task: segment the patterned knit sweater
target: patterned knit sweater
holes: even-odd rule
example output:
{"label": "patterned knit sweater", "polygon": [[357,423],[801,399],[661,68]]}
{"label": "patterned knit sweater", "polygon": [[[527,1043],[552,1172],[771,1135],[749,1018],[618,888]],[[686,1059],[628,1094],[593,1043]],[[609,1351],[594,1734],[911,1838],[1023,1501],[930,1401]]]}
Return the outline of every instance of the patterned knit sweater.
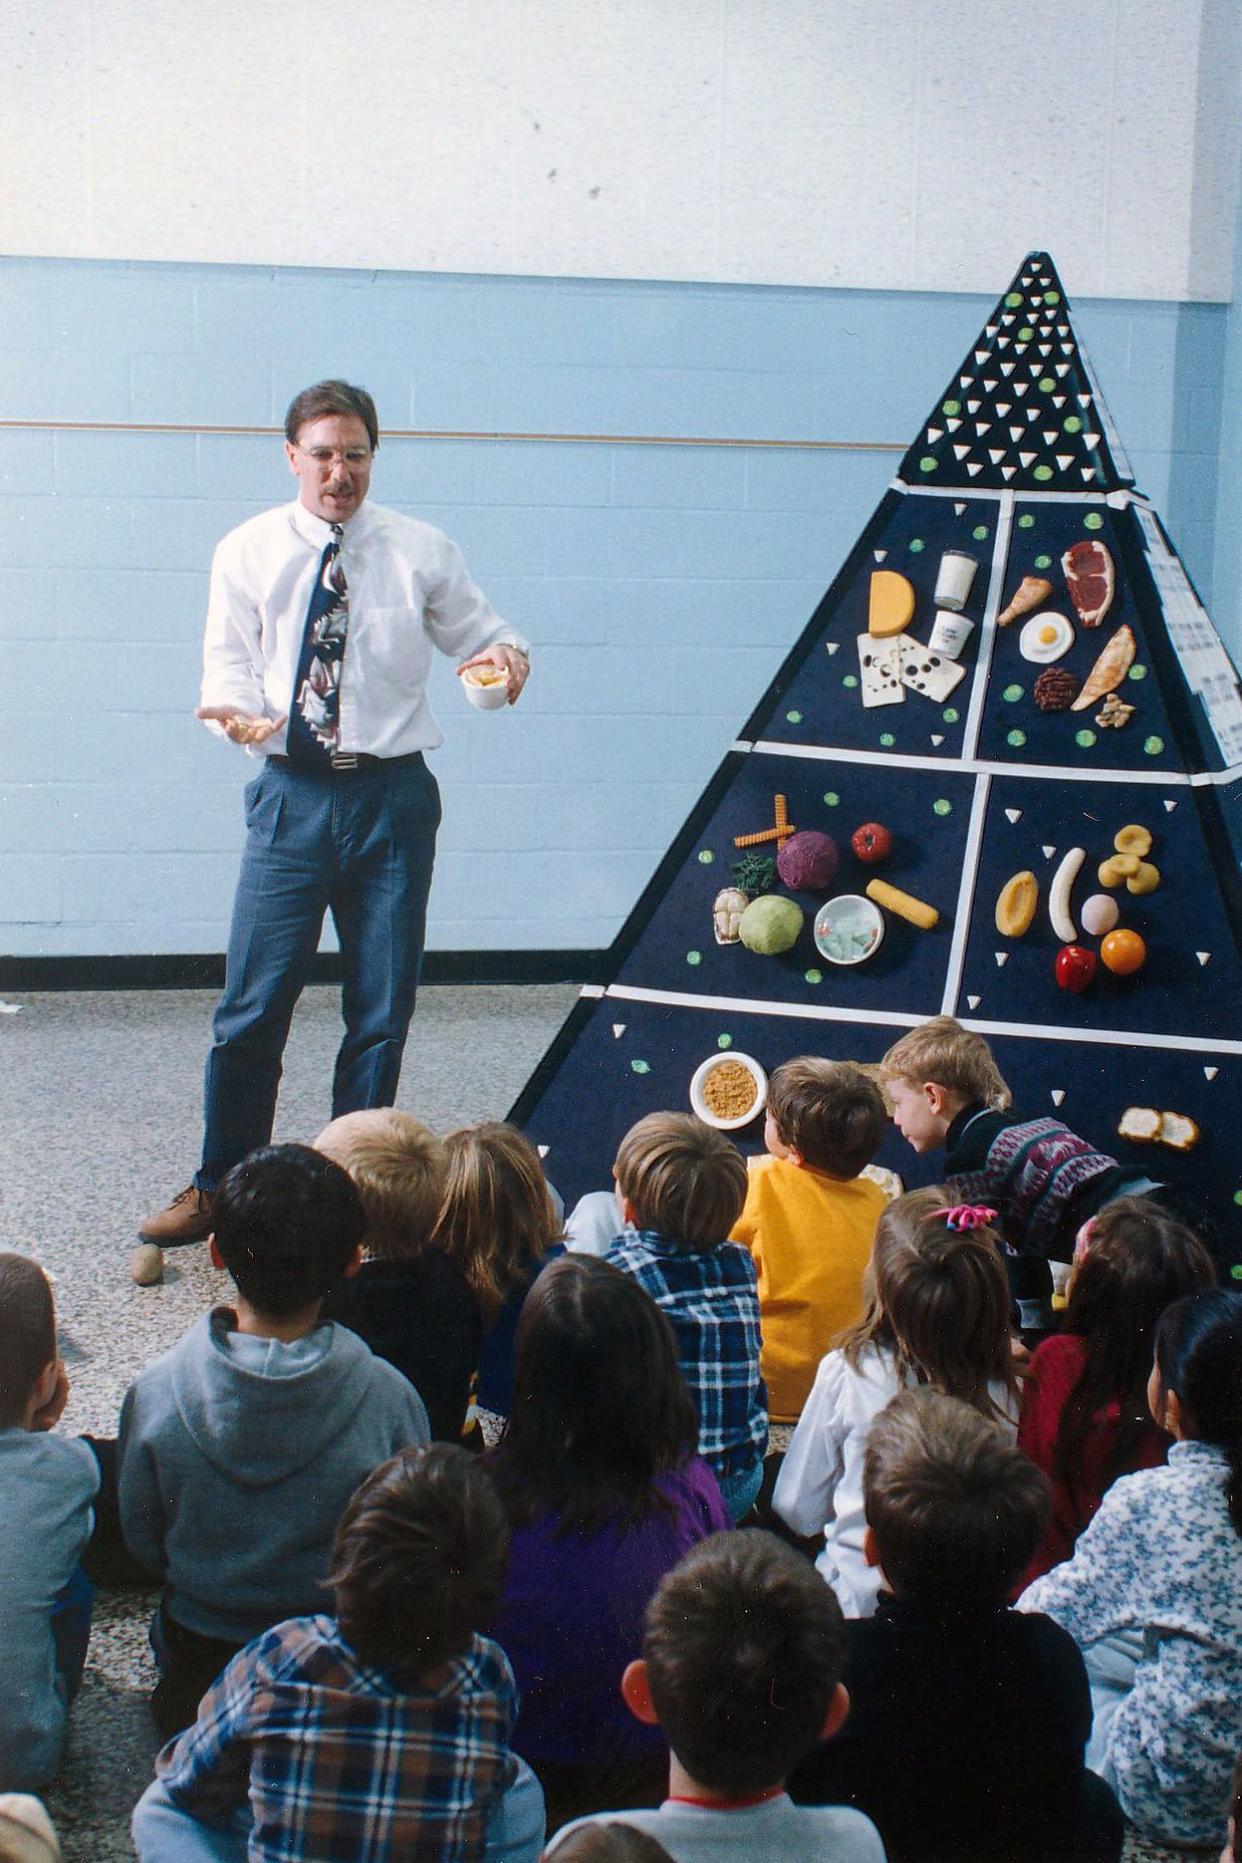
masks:
{"label": "patterned knit sweater", "polygon": [[946,1136],[945,1183],[954,1201],[988,1204],[998,1210],[1002,1235],[1015,1251],[1063,1261],[1072,1260],[1075,1232],[1088,1217],[1137,1182],[1135,1173],[1081,1139],[1060,1121],[1051,1117],[1025,1118],[1013,1112],[995,1112],[977,1102],[963,1109],[954,1119]]}

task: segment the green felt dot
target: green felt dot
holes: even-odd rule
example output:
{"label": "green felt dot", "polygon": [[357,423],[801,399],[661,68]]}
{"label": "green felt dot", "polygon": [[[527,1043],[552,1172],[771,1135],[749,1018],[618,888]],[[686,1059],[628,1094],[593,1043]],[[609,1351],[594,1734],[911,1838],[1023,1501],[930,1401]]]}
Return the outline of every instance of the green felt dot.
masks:
{"label": "green felt dot", "polygon": [[698,861],[704,865],[710,865],[714,863],[714,852],[709,849],[701,849],[698,854]]}
{"label": "green felt dot", "polygon": [[961,410],[961,404],[959,400],[950,398],[945,400],[942,405],[942,411],[949,416],[955,416],[959,414]]}
{"label": "green felt dot", "polygon": [[936,799],[933,804],[933,812],[940,817],[947,817],[952,811],[952,804],[949,799],[941,797]]}
{"label": "green felt dot", "polygon": [[1048,569],[1051,565],[1052,558],[1045,554],[1041,554],[1034,559],[1034,567],[1043,570]]}
{"label": "green felt dot", "polygon": [[1104,522],[1103,516],[1099,512],[1091,511],[1084,518],[1084,528],[1093,531],[1097,531],[1103,528]]}
{"label": "green felt dot", "polygon": [[844,676],[842,683],[845,688],[850,689],[856,688],[859,683],[858,677],[852,674],[848,674]]}
{"label": "green felt dot", "polygon": [[1054,306],[1060,303],[1061,299],[1060,293],[1055,290],[1049,290],[1044,293],[1043,300],[1046,305]]}
{"label": "green felt dot", "polygon": [[908,547],[910,553],[919,554],[926,548],[925,541],[919,537],[915,537],[910,540]]}
{"label": "green felt dot", "polygon": [[1041,463],[1034,468],[1033,476],[1037,480],[1043,482],[1050,480],[1053,476],[1053,468],[1045,463]]}
{"label": "green felt dot", "polygon": [[981,542],[986,540],[990,534],[987,525],[980,524],[973,529],[972,535],[975,540]]}
{"label": "green felt dot", "polygon": [[805,973],[805,981],[811,985],[817,985],[823,982],[823,975],[822,971],[816,968],[810,968]]}
{"label": "green felt dot", "polygon": [[1144,752],[1150,756],[1159,756],[1165,748],[1164,741],[1160,736],[1154,734],[1147,737],[1144,742]]}
{"label": "green felt dot", "polygon": [[1021,327],[1018,333],[1018,340],[1021,342],[1028,342],[1032,340],[1035,333],[1033,328],[1030,325]]}
{"label": "green felt dot", "polygon": [[1093,747],[1097,741],[1096,733],[1088,728],[1083,728],[1076,733],[1075,740],[1079,747],[1086,749]]}
{"label": "green felt dot", "polygon": [[1024,513],[1018,517],[1018,527],[1022,529],[1032,529],[1035,525],[1036,520],[1033,514],[1029,513]]}
{"label": "green felt dot", "polygon": [[1039,379],[1038,386],[1041,392],[1046,393],[1051,393],[1055,388],[1055,378],[1049,376],[1045,376]]}
{"label": "green felt dot", "polygon": [[1145,664],[1137,661],[1128,671],[1128,678],[1134,681],[1139,682],[1145,679],[1147,675],[1147,669]]}
{"label": "green felt dot", "polygon": [[1231,1279],[1242,1282],[1242,1264],[1234,1264],[1230,1271]]}
{"label": "green felt dot", "polygon": [[692,949],[686,953],[686,961],[689,966],[696,967],[702,963],[702,952]]}
{"label": "green felt dot", "polygon": [[717,1036],[717,1047],[720,1049],[727,1049],[731,1047],[734,1039],[731,1034],[724,1032]]}
{"label": "green felt dot", "polygon": [[1024,696],[1024,690],[1022,686],[1017,684],[1009,684],[1004,688],[1002,696],[1007,703],[1018,703]]}
{"label": "green felt dot", "polygon": [[640,1058],[633,1058],[630,1064],[632,1071],[640,1075],[644,1075],[650,1072],[650,1063],[644,1059]]}
{"label": "green felt dot", "polygon": [[938,467],[938,462],[933,455],[925,455],[919,461],[919,470],[925,474],[933,473]]}
{"label": "green felt dot", "polygon": [[1014,748],[1022,748],[1027,742],[1025,731],[1015,728],[1007,734],[1007,743]]}
{"label": "green felt dot", "polygon": [[791,724],[796,725],[803,722],[803,714],[798,710],[792,710],[786,713],[786,720]]}
{"label": "green felt dot", "polygon": [[1021,306],[1023,302],[1022,294],[1017,291],[1011,291],[1005,296],[1004,303],[1007,308],[1017,308]]}
{"label": "green felt dot", "polygon": [[892,748],[895,743],[895,738],[892,733],[886,732],[881,734],[879,741],[881,747],[886,748]]}
{"label": "green felt dot", "polygon": [[1082,422],[1081,418],[1075,415],[1068,416],[1064,423],[1064,430],[1068,433],[1076,434],[1082,430]]}
{"label": "green felt dot", "polygon": [[945,723],[952,725],[958,723],[960,714],[956,708],[951,706],[944,709],[942,713],[942,718]]}
{"label": "green felt dot", "polygon": [[1236,1205],[1242,1206],[1242,1187],[1233,1194],[1233,1200]]}
{"label": "green felt dot", "polygon": [[838,793],[834,791],[824,792],[823,799],[825,805],[830,808],[834,808],[840,805],[840,797]]}

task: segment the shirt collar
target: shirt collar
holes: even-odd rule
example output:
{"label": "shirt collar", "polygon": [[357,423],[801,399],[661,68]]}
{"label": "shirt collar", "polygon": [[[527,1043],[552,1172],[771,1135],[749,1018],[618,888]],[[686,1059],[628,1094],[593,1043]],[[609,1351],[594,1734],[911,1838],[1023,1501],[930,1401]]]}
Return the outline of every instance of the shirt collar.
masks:
{"label": "shirt collar", "polygon": [[[313,513],[299,500],[294,500],[288,508],[291,522],[296,532],[320,553],[333,536],[334,526]],[[365,501],[358,511],[342,526],[343,542],[345,546],[362,534],[368,526],[368,506]]]}

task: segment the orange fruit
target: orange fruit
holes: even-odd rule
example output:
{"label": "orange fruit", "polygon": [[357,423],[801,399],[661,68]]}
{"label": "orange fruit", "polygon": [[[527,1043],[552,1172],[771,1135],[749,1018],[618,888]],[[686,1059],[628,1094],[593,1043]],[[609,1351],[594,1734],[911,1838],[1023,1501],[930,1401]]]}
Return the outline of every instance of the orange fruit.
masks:
{"label": "orange fruit", "polygon": [[1145,942],[1139,934],[1131,930],[1122,928],[1109,932],[1102,941],[1100,948],[1100,957],[1107,969],[1118,975],[1130,975],[1141,969],[1146,961],[1147,949]]}

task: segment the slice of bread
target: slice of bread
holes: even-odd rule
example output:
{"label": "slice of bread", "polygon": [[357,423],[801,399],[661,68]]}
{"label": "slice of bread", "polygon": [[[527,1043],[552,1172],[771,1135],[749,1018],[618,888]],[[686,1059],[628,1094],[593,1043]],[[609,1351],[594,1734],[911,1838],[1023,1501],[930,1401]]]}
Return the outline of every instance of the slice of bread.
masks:
{"label": "slice of bread", "polygon": [[1124,1110],[1117,1129],[1120,1136],[1137,1143],[1156,1143],[1161,1140],[1163,1115],[1155,1108],[1132,1106]]}
{"label": "slice of bread", "polygon": [[1161,1115],[1160,1142],[1178,1152],[1189,1152],[1196,1144],[1200,1136],[1200,1128],[1190,1116],[1165,1111]]}

